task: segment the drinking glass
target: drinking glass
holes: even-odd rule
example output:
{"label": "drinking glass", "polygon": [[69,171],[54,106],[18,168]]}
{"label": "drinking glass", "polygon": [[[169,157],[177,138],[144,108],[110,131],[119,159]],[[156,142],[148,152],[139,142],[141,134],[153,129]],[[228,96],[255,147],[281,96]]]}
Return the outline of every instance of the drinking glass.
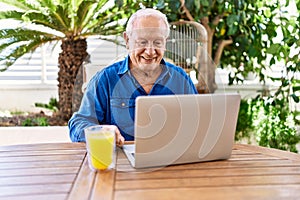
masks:
{"label": "drinking glass", "polygon": [[86,146],[88,154],[88,159],[90,168],[94,171],[101,170],[106,170],[113,169],[115,166],[115,126],[109,125],[95,125],[97,126],[92,126],[85,129]]}

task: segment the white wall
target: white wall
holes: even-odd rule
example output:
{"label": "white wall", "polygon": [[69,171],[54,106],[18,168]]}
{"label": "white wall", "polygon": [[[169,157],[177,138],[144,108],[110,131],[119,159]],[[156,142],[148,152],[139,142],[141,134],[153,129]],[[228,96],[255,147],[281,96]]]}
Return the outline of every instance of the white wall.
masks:
{"label": "white wall", "polygon": [[14,111],[29,111],[31,112],[38,111],[41,110],[33,105],[36,103],[49,103],[50,98],[58,98],[58,89],[57,85],[53,84],[24,84],[22,85],[18,84],[14,85],[10,84],[11,85],[0,85],[0,110],[5,111],[5,110]]}

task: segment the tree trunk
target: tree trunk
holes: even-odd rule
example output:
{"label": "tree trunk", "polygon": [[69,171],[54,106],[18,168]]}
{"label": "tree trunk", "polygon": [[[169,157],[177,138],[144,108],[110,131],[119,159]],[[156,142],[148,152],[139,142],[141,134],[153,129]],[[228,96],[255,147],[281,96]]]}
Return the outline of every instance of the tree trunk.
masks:
{"label": "tree trunk", "polygon": [[76,40],[72,37],[70,37],[64,40],[63,40],[61,45],[62,51],[59,55],[59,67],[58,78],[59,108],[58,117],[66,122],[70,119],[74,111],[77,111],[80,105],[83,93],[81,89],[83,81],[83,74],[82,65],[88,55],[87,50],[87,43],[86,39],[78,39]]}
{"label": "tree trunk", "polygon": [[[198,93],[214,93],[217,88],[217,85],[215,81],[215,74],[216,66],[212,61],[212,49],[214,30],[210,28],[209,23],[209,19],[208,17],[204,17],[200,20],[199,24],[200,23],[203,25],[206,30],[207,34],[207,42],[206,40],[207,46],[206,44],[207,52],[207,69],[203,74],[199,73],[198,78],[199,82],[197,87]],[[185,5],[185,1],[184,0],[180,0],[181,6],[181,8],[186,16],[187,19],[191,21],[195,21],[195,20]],[[217,24],[220,21],[216,21]]]}

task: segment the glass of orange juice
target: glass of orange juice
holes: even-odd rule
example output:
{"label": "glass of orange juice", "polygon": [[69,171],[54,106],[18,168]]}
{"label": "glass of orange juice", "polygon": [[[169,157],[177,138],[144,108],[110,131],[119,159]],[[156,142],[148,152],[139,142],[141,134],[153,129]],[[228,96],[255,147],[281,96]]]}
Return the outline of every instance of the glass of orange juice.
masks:
{"label": "glass of orange juice", "polygon": [[115,167],[115,128],[117,127],[110,125],[95,125],[97,126],[92,126],[85,129],[86,146],[88,154],[88,159],[90,168],[94,171],[101,170],[107,170],[111,169]]}

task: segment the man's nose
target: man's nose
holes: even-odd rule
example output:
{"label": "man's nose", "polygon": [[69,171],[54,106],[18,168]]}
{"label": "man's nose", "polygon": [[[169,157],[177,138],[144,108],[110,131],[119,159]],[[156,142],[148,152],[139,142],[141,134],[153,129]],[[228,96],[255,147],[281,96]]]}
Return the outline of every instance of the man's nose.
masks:
{"label": "man's nose", "polygon": [[153,44],[149,44],[149,46],[148,44],[145,50],[146,53],[150,55],[153,55],[155,52],[155,46],[154,48]]}

